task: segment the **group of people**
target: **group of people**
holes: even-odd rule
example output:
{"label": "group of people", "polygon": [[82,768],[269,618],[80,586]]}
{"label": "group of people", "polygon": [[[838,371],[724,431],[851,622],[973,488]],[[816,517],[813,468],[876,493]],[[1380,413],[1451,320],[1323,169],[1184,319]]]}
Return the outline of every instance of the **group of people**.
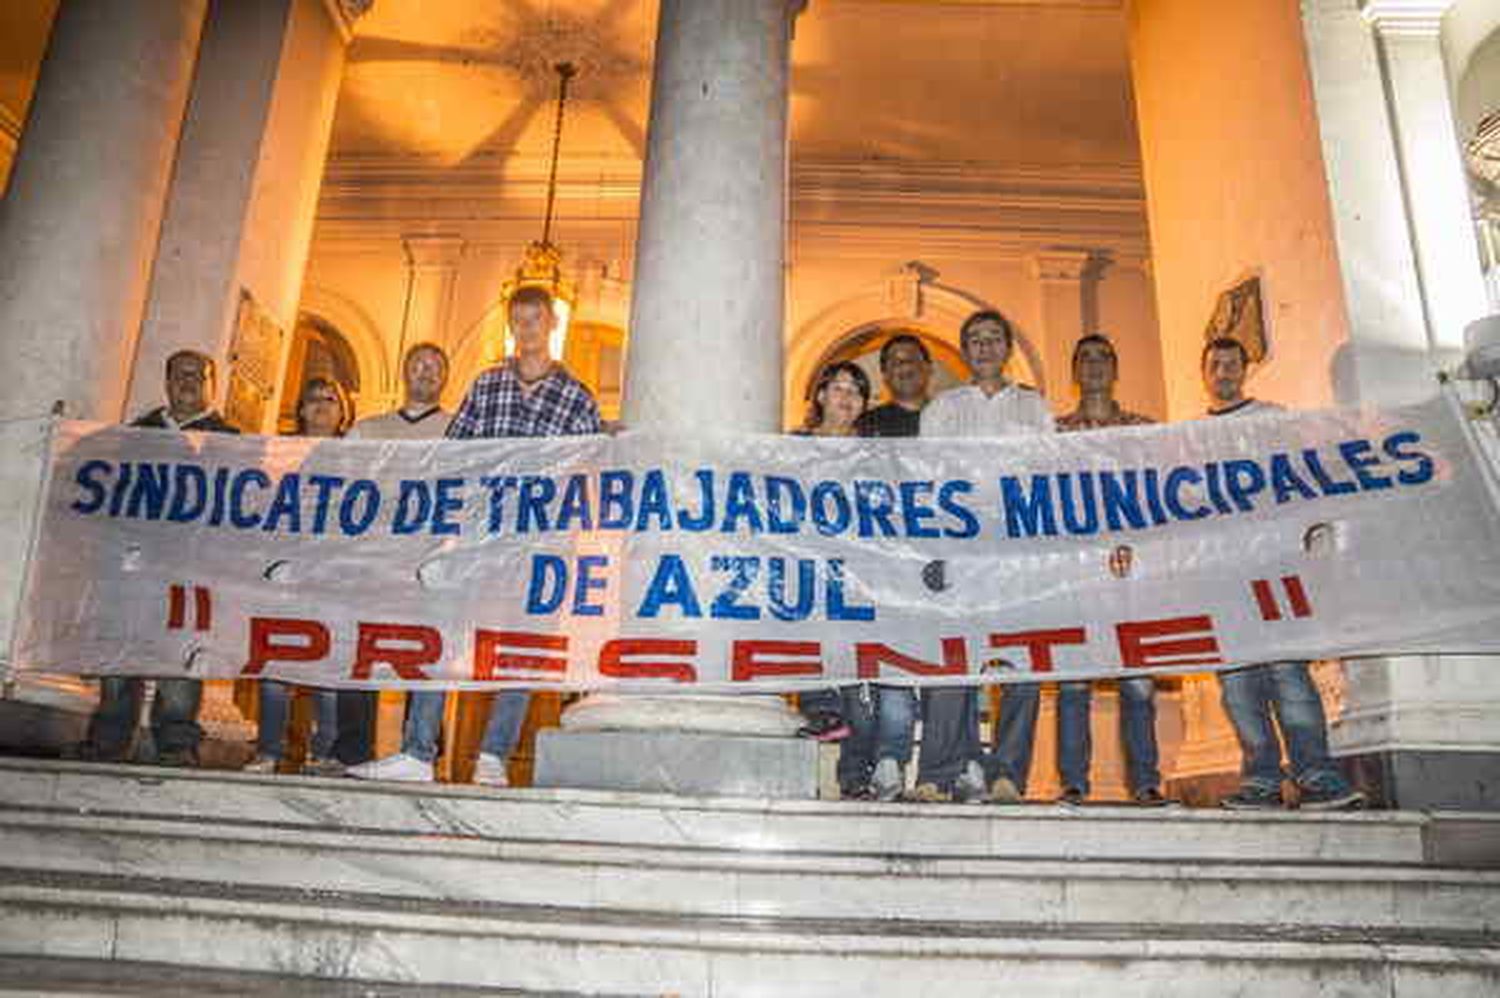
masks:
{"label": "group of people", "polygon": [[[1080,395],[1076,409],[1056,419],[1040,394],[1005,375],[1015,346],[1012,325],[1000,312],[985,309],[970,316],[960,328],[960,346],[970,382],[928,398],[934,363],[922,339],[906,332],[887,339],[879,352],[879,368],[889,399],[873,407],[871,378],[854,362],[831,363],[817,378],[802,434],[822,436],[1004,437],[1023,434],[1089,431],[1151,422],[1115,399],[1119,360],[1110,339],[1098,333],[1082,337],[1072,352],[1072,374]],[[858,799],[1016,803],[1025,796],[1040,700],[1038,683],[1006,685],[988,744],[981,737],[980,693],[977,687],[911,688],[869,683],[801,695],[805,737],[840,742],[838,777],[842,796]],[[551,297],[540,287],[518,289],[507,306],[515,350],[506,361],[481,373],[452,417],[439,404],[448,374],[448,358],[436,343],[417,344],[403,357],[404,404],[393,412],[352,423],[348,397],[332,379],[309,379],[297,402],[298,433],[309,436],[378,439],[522,437],[595,434],[604,428],[590,390],[550,356],[548,342],[556,320]],[[1301,809],[1341,809],[1364,803],[1330,757],[1324,708],[1304,661],[1249,666],[1220,673],[1222,700],[1243,749],[1241,785],[1224,806],[1246,809],[1283,807],[1283,740]],[[375,692],[317,690],[315,729],[303,772],[378,780],[432,781],[439,747],[446,694],[416,691],[408,699],[399,753],[373,759]],[[1119,681],[1122,738],[1130,799],[1145,807],[1171,803],[1163,791],[1155,732],[1155,681],[1147,676]],[[214,361],[195,351],[180,351],[166,362],[166,404],[134,425],[212,432],[236,432],[214,410]],[[1064,804],[1080,804],[1089,796],[1091,683],[1061,682],[1058,697],[1058,759]],[[201,686],[196,680],[159,679],[150,722],[160,763],[195,765],[201,731],[196,722]],[[1218,338],[1204,346],[1201,368],[1213,418],[1234,418],[1275,407],[1244,395],[1249,358],[1239,341]],[[90,757],[107,761],[127,757],[142,697],[142,679],[107,677],[85,748]],[[474,771],[475,783],[505,787],[507,760],[516,746],[530,700],[526,691],[506,690],[493,699]],[[289,687],[267,680],[259,684],[260,725],[252,771],[274,772],[283,765]],[[907,788],[919,715],[922,740],[911,792]]]}

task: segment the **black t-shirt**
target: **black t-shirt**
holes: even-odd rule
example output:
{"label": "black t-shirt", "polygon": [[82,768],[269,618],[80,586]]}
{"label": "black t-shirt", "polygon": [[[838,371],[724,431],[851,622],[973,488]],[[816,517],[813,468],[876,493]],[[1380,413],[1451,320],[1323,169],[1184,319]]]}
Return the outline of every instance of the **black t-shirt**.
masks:
{"label": "black t-shirt", "polygon": [[864,413],[855,424],[858,435],[870,437],[914,437],[920,435],[920,411],[909,409],[895,402],[888,402]]}

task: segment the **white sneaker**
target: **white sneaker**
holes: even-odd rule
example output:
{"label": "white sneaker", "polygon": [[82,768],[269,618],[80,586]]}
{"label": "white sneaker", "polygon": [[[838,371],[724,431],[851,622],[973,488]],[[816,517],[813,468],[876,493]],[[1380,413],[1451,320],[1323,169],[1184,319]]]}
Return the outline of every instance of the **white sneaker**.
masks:
{"label": "white sneaker", "polygon": [[281,760],[257,754],[253,759],[242,767],[241,772],[252,774],[274,774]]}
{"label": "white sneaker", "polygon": [[478,785],[502,788],[509,786],[505,760],[496,755],[488,753],[480,753],[474,771],[473,782]]}
{"label": "white sneaker", "polygon": [[900,798],[905,788],[905,779],[900,763],[892,757],[884,757],[879,759],[872,774],[871,785],[875,800],[885,802],[895,801]]}
{"label": "white sneaker", "polygon": [[350,767],[345,771],[345,775],[357,779],[400,782],[431,782],[434,778],[433,765],[408,754],[398,753],[387,757]]}
{"label": "white sneaker", "polygon": [[987,792],[983,771],[979,763],[974,760],[970,760],[955,782],[953,793],[954,800],[963,803],[980,803],[985,799]]}

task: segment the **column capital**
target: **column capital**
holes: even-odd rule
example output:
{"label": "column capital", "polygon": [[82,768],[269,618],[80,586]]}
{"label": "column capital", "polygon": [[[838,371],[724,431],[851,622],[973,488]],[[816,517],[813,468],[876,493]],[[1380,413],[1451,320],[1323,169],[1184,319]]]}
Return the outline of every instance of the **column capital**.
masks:
{"label": "column capital", "polygon": [[452,269],[457,267],[465,245],[465,240],[460,236],[449,234],[406,234],[401,237],[404,251],[411,266],[418,269]]}
{"label": "column capital", "polygon": [[1361,12],[1367,22],[1371,24],[1382,38],[1437,38],[1440,32],[1443,19],[1456,0],[1362,0]]}
{"label": "column capital", "polygon": [[1033,276],[1044,283],[1074,283],[1082,281],[1093,262],[1094,254],[1087,250],[1047,249],[1036,252],[1030,258]]}

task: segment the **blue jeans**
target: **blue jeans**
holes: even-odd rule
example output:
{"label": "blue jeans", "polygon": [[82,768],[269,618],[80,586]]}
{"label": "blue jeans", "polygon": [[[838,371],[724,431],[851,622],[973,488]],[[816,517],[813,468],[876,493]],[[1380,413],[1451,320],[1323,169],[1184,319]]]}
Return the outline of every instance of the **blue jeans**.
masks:
{"label": "blue jeans", "polygon": [[[292,686],[278,681],[264,680],[259,683],[259,724],[257,740],[257,754],[263,757],[280,760],[283,756],[283,747],[290,710]],[[312,688],[315,708],[315,728],[309,748],[309,756],[314,759],[330,758],[338,733],[337,690]]]}
{"label": "blue jeans", "polygon": [[[418,691],[409,695],[401,752],[429,763],[437,759],[445,697],[441,691]],[[492,702],[481,745],[480,752],[507,759],[517,744],[529,705],[530,695],[528,691],[510,690],[497,694]]]}
{"label": "blue jeans", "polygon": [[984,762],[986,781],[992,782],[1002,776],[1008,777],[1021,793],[1025,793],[1031,762],[1040,701],[1040,685],[1036,683],[1005,684],[1002,688],[999,712],[989,753]]}
{"label": "blue jeans", "polygon": [[911,758],[917,701],[915,691],[909,688],[885,685],[862,684],[843,689],[842,713],[853,732],[841,743],[838,765],[838,780],[843,789],[857,789],[868,785],[876,763],[883,758],[892,758],[904,766]]}
{"label": "blue jeans", "polygon": [[1292,777],[1302,788],[1343,793],[1349,785],[1332,760],[1327,744],[1327,725],[1322,701],[1311,679],[1306,662],[1292,661],[1264,664],[1220,673],[1221,699],[1233,725],[1242,749],[1242,787],[1247,790],[1278,792],[1282,781],[1281,746],[1275,729],[1279,726],[1291,767]]}
{"label": "blue jeans", "polygon": [[[131,743],[138,722],[145,680],[135,677],[105,677],[100,679],[100,700],[89,724],[88,743],[91,754],[102,761],[120,761],[129,758]],[[196,751],[203,732],[197,722],[203,686],[199,680],[167,678],[156,680],[156,692],[151,711],[150,724],[157,752]]]}
{"label": "blue jeans", "polygon": [[[1159,757],[1155,731],[1154,681],[1147,676],[1119,680],[1120,730],[1126,765],[1127,784],[1132,793],[1160,787]],[[1064,788],[1075,788],[1086,795],[1090,789],[1091,739],[1090,721],[1091,699],[1091,684],[1087,682],[1065,682],[1060,684],[1057,705],[1058,765]]]}

